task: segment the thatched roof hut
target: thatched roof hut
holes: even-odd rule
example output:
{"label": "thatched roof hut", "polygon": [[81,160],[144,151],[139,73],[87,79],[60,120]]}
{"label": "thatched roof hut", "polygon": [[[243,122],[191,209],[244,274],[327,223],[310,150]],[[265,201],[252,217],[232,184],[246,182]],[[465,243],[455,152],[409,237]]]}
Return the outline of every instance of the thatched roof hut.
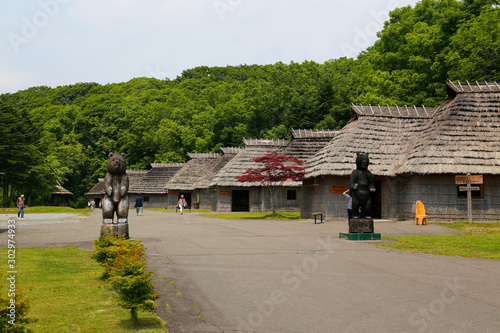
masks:
{"label": "thatched roof hut", "polygon": [[481,219],[498,218],[500,211],[495,205],[495,198],[499,196],[500,172],[500,86],[496,83],[448,82],[446,86],[450,99],[435,108],[398,106],[351,106],[351,121],[322,149],[306,163],[305,185],[316,185],[308,190],[313,202],[303,207],[302,216],[307,216],[311,210],[326,210],[328,215],[345,216],[345,202],[337,207],[330,191],[330,185],[345,185],[355,165],[356,153],[370,153],[370,171],[375,175],[377,191],[375,200],[382,216],[407,218],[413,214],[416,200],[421,200],[428,204],[428,215],[441,218],[460,218],[466,209],[464,196],[455,183],[455,176],[469,173],[483,175],[485,187],[476,192],[475,214]]}
{"label": "thatched roof hut", "polygon": [[212,186],[225,187],[251,187],[257,185],[254,183],[237,182],[236,177],[241,176],[247,169],[256,169],[257,165],[252,159],[257,157],[261,157],[269,151],[275,151],[280,152],[288,145],[289,141],[287,140],[259,139],[243,139],[245,144],[245,149],[240,150],[236,156],[232,159],[223,167],[219,171],[212,181]]}
{"label": "thatched roof hut", "polygon": [[451,99],[436,108],[412,107],[351,106],[352,120],[329,144],[307,163],[306,178],[329,175],[348,175],[352,170],[356,152],[368,152],[370,156],[370,170],[374,175],[392,176],[408,174],[464,174],[469,173],[492,174],[500,174],[500,111],[500,92],[497,84],[456,84],[449,82],[446,86]]}
{"label": "thatched roof hut", "polygon": [[67,206],[68,204],[69,197],[74,195],[73,193],[69,191],[65,188],[57,181],[56,180],[55,190],[51,192],[51,196],[50,205],[52,205]]}

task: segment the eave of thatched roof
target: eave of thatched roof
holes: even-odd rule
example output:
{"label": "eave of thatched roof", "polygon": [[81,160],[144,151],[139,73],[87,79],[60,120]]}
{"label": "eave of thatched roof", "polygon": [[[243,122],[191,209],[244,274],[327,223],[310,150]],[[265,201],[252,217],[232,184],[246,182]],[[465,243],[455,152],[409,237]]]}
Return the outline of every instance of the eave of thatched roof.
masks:
{"label": "eave of thatched roof", "polygon": [[171,178],[183,167],[184,163],[151,163],[152,168],[139,180],[130,186],[129,193],[154,194],[163,194],[167,193],[167,189],[165,188]]}
{"label": "eave of thatched roof", "polygon": [[349,175],[355,167],[355,157],[357,152],[370,153],[370,171],[375,175],[390,176],[412,173],[417,174],[441,174],[445,173],[460,174],[470,173],[483,174],[500,174],[500,91],[486,90],[482,87],[482,91],[471,86],[468,92],[465,88],[451,99],[434,109],[424,117],[417,107],[414,113],[400,114],[394,111],[394,107],[379,107],[375,108],[352,106],[351,112],[356,115],[328,145],[306,162],[306,178],[333,175]]}
{"label": "eave of thatched roof", "polygon": [[56,187],[55,191],[51,192],[52,195],[73,195],[73,193],[64,188],[57,180],[55,188]]}

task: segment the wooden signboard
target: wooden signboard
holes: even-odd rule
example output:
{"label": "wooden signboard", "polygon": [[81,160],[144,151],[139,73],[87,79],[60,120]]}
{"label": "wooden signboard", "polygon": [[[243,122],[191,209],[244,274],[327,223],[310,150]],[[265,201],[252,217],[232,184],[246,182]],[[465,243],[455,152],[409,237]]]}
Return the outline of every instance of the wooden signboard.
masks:
{"label": "wooden signboard", "polygon": [[480,190],[480,186],[471,186],[471,184],[483,184],[483,175],[472,175],[468,174],[466,175],[459,175],[455,176],[456,185],[468,185],[466,186],[460,186],[459,189],[461,191],[467,191],[467,200],[468,222],[472,224],[472,197],[471,192]]}
{"label": "wooden signboard", "polygon": [[479,184],[483,184],[483,175],[456,175],[455,178],[456,185]]}
{"label": "wooden signboard", "polygon": [[231,195],[231,190],[220,190],[220,195]]}
{"label": "wooden signboard", "polygon": [[469,186],[471,187],[465,186],[460,186],[459,189],[461,191],[479,191],[480,189],[480,187],[478,186]]}
{"label": "wooden signboard", "polygon": [[341,194],[348,190],[348,186],[346,185],[331,185],[330,190],[331,193],[336,193]]}
{"label": "wooden signboard", "polygon": [[170,192],[171,194],[171,196],[176,196],[176,198],[179,194],[179,192]]}

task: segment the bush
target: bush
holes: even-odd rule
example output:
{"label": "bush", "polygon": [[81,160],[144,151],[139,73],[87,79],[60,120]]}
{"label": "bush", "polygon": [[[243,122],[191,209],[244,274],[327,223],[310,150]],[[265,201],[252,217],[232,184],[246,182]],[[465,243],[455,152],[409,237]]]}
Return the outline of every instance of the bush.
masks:
{"label": "bush", "polygon": [[91,252],[91,257],[101,264],[106,270],[106,275],[113,287],[119,294],[119,305],[131,311],[132,321],[137,322],[137,313],[138,309],[154,312],[156,308],[156,304],[154,302],[160,295],[154,291],[154,286],[152,282],[153,271],[146,272],[146,252],[144,246],[138,241],[133,241],[127,240],[124,236],[118,237],[109,232],[107,232],[94,241],[95,250]]}
{"label": "bush", "polygon": [[[24,325],[35,322],[37,321],[35,319],[27,317],[30,306],[30,303],[34,297],[26,297],[23,291],[17,285],[15,292],[15,309],[13,313],[9,307],[11,304],[11,299],[8,292],[3,292],[3,286],[0,284],[0,332],[11,333],[26,333],[33,332]],[[4,278],[0,273],[0,278]],[[33,287],[28,290],[32,291]]]}

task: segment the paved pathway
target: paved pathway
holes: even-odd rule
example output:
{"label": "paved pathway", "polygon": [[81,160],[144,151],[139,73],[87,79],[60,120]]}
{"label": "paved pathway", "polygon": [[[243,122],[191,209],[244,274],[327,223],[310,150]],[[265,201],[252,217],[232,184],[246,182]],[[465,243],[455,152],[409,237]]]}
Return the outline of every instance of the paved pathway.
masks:
{"label": "paved pathway", "polygon": [[[500,260],[490,260],[408,253],[380,248],[368,243],[339,240],[338,233],[346,230],[345,222],[328,222],[316,225],[310,221],[246,221],[211,219],[188,213],[181,214],[146,211],[144,216],[138,217],[131,211],[130,220],[131,237],[144,240],[149,258],[149,266],[159,276],[154,283],[162,292],[157,314],[167,321],[171,333],[184,332],[301,332],[497,332],[500,325]],[[16,237],[18,247],[76,245],[83,249],[91,249],[93,239],[99,235],[101,211],[97,210],[82,222],[41,225],[20,225]],[[417,226],[409,222],[396,222],[375,222],[375,230],[385,236],[420,234],[443,234],[457,232],[437,225]],[[0,225],[0,239],[5,237],[4,229]]]}

